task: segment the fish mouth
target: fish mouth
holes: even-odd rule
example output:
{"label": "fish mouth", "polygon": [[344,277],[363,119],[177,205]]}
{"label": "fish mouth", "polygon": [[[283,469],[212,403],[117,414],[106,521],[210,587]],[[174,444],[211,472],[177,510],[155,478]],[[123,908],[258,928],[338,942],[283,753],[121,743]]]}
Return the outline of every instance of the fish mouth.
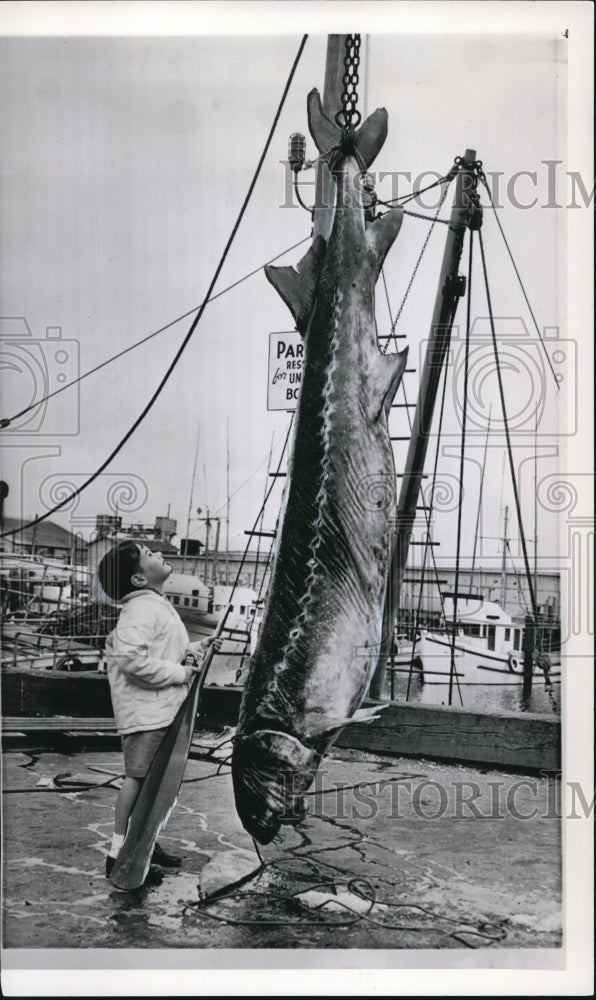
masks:
{"label": "fish mouth", "polygon": [[278,833],[282,825],[295,825],[304,819],[307,809],[303,794],[312,782],[321,756],[300,742],[297,738],[287,733],[271,730],[260,730],[252,734],[235,736],[232,760],[232,772],[236,809],[244,827],[251,836],[261,844],[269,844]]}

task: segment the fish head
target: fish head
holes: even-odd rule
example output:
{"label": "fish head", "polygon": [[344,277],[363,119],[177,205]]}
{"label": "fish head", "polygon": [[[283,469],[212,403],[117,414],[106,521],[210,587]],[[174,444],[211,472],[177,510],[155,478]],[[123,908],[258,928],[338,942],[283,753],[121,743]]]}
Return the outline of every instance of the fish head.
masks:
{"label": "fish head", "polygon": [[306,816],[306,804],[303,794],[312,782],[320,760],[320,754],[304,745],[295,737],[284,732],[271,730],[259,730],[252,733],[235,736],[232,760],[233,785],[237,811],[243,825],[249,834],[261,844],[267,844],[276,836],[282,824],[297,824]]}

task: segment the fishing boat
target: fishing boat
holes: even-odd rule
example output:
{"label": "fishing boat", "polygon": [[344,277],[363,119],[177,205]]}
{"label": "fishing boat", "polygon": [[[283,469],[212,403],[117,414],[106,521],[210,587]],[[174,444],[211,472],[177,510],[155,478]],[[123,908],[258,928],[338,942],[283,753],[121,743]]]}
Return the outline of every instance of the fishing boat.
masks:
{"label": "fishing boat", "polygon": [[[419,659],[424,683],[446,685],[455,670],[459,684],[495,684],[518,685],[523,678],[523,653],[524,631],[523,626],[515,622],[497,603],[484,600],[480,595],[461,594],[457,594],[457,616],[455,628],[453,626],[455,602],[453,594],[444,594],[445,616],[442,631],[421,630],[416,642],[412,644],[412,656]],[[561,676],[559,671],[552,670],[550,675],[552,680]]]}
{"label": "fishing boat", "polygon": [[72,604],[76,588],[82,585],[81,568],[53,559],[32,555],[3,555],[0,570],[0,585],[2,596],[2,615],[10,617],[16,614],[31,616],[35,614],[41,616],[63,609]]}

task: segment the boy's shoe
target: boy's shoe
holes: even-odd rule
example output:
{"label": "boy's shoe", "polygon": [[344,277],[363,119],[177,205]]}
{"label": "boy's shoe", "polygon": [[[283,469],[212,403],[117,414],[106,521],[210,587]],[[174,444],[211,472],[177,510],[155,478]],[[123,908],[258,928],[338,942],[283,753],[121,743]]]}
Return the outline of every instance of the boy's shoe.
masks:
{"label": "boy's shoe", "polygon": [[182,862],[182,858],[178,856],[170,854],[163,850],[159,843],[156,843],[151,860],[151,865],[157,865],[161,867],[165,867],[176,868],[181,866]]}
{"label": "boy's shoe", "polygon": [[[152,865],[151,866],[144,881],[143,886],[157,886],[161,884],[163,880],[163,873],[157,868]],[[106,858],[106,863],[105,870],[106,878],[109,878],[114,867],[116,859],[108,855]]]}

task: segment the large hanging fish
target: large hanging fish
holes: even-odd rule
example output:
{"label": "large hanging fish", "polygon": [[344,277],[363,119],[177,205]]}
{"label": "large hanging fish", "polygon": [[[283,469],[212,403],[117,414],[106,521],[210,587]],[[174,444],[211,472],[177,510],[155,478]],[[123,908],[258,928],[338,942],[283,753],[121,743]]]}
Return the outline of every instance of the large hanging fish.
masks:
{"label": "large hanging fish", "polygon": [[395,477],[386,416],[405,368],[407,349],[397,356],[379,353],[374,310],[374,289],[383,261],[401,226],[403,212],[394,209],[375,221],[365,221],[359,178],[381,149],[387,135],[387,113],[377,109],[351,137],[325,116],[316,89],[308,97],[309,127],[319,151],[328,154],[337,192],[330,240],[318,236],[298,267],[266,268],[267,277],[287,304],[304,339],[304,359],[301,388],[279,534],[265,610],[242,699],[232,761],[236,808],[246,830],[261,843],[269,843],[283,823],[296,822],[304,816],[303,794],[311,784],[322,757],[344,724],[370,717],[370,710],[358,712],[377,662],[395,502]]}

